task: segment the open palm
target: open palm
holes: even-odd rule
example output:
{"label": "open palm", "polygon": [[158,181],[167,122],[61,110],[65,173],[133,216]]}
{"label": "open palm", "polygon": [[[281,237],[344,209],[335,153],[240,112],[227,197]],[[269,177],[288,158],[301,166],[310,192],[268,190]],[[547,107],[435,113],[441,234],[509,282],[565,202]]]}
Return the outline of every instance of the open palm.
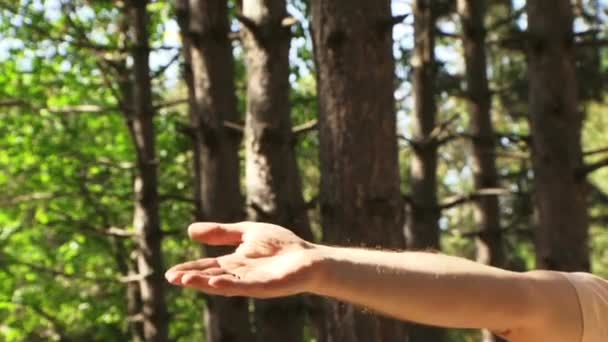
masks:
{"label": "open palm", "polygon": [[234,253],[214,258],[206,258],[177,265],[167,271],[166,278],[173,284],[196,289],[207,293],[228,296],[244,296],[260,298],[282,297],[307,291],[314,279],[311,269],[314,259],[308,254],[314,245],[298,237],[290,231],[279,226],[264,223],[243,222],[231,224],[207,223],[196,223],[190,226],[188,230],[190,237],[195,240],[210,245],[238,246]]}

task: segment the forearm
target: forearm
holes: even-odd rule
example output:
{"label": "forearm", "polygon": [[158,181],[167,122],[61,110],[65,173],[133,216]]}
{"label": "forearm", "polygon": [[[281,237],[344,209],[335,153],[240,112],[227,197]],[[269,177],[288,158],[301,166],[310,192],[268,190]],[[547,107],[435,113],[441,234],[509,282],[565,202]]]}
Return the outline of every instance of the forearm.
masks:
{"label": "forearm", "polygon": [[354,303],[396,318],[427,324],[458,328],[485,328],[502,331],[519,318],[525,318],[530,291],[525,274],[511,272],[479,264],[463,259],[438,254],[405,252],[401,253],[345,248],[319,246],[316,250],[319,260],[320,276],[313,293]]}

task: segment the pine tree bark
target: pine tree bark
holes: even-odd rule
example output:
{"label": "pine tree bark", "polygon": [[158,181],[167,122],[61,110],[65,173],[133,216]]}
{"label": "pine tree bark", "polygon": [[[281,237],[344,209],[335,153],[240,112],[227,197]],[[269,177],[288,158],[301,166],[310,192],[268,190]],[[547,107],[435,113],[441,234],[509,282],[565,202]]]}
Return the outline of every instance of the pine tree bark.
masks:
{"label": "pine tree bark", "polygon": [[[126,284],[126,288],[127,310],[129,321],[130,336],[133,342],[141,342],[145,341],[145,337],[142,319],[142,303],[139,282],[132,281]],[[118,85],[120,96],[121,110],[131,136],[134,136],[132,114],[132,107],[134,102],[133,95],[134,90],[131,73],[125,58],[120,63],[122,72],[118,75]],[[138,252],[136,247],[130,254],[127,250],[122,240],[118,238],[112,238],[112,247],[114,251],[117,264],[120,271],[123,276],[130,276],[135,274],[139,274],[137,263],[137,258]],[[120,28],[125,40],[129,34],[129,25],[126,15],[121,17]]]}
{"label": "pine tree bark", "polygon": [[[177,0],[176,5],[178,23],[182,31],[183,53],[185,63],[184,76],[188,89],[188,93],[191,123],[193,127],[193,148],[194,152],[193,165],[195,183],[196,219],[220,222],[233,222],[242,220],[244,216],[243,206],[244,202],[240,189],[240,169],[238,152],[241,138],[226,131],[223,124],[226,120],[235,122],[238,118],[237,105],[234,81],[234,63],[231,43],[228,36],[229,28],[227,1],[201,0]],[[253,336],[249,316],[248,300],[244,298],[226,298],[207,295],[204,316],[205,320],[206,342],[250,342]],[[205,253],[211,257],[226,253],[226,249],[206,246]]]}
{"label": "pine tree bark", "polygon": [[[427,0],[415,0],[413,8],[414,14],[414,35],[415,39],[412,63],[413,71],[414,114],[412,132],[413,137],[411,167],[411,186],[410,195],[413,201],[409,207],[406,229],[406,239],[408,249],[417,250],[440,250],[439,231],[439,225],[440,211],[437,196],[437,162],[438,140],[433,133],[436,128],[437,115],[436,100],[436,80],[437,68],[434,51],[437,14],[433,5],[433,1]],[[415,325],[410,330],[410,341],[441,341],[443,333],[441,329]]]}
{"label": "pine tree bark", "polygon": [[162,342],[168,340],[168,316],[164,299],[165,286],[163,261],[161,245],[162,241],[162,234],[160,226],[157,169],[157,160],[155,154],[154,107],[153,109],[149,61],[148,14],[146,8],[147,0],[129,0],[128,5],[129,16],[132,18],[131,35],[133,65],[133,100],[131,118],[131,130],[137,156],[137,170],[134,182],[135,207],[133,224],[137,235],[138,253],[138,270],[142,278],[140,282],[140,292],[142,304],[143,329],[146,341]]}
{"label": "pine tree bark", "polygon": [[[392,24],[390,1],[344,0],[312,0],[312,22],[320,113],[321,208],[324,242],[334,244],[402,249],[405,245],[403,233],[404,209],[400,194],[394,94],[395,81],[392,48]],[[352,305],[328,302],[328,341],[406,341],[406,324],[359,310]]]}
{"label": "pine tree bark", "polygon": [[585,191],[585,180],[581,177],[576,177],[576,170],[582,166],[581,133],[583,115],[578,106],[577,81],[576,79],[572,8],[569,0],[544,1],[539,0],[530,0],[527,4],[528,26],[528,72],[530,84],[529,96],[533,142],[533,159],[535,194],[537,202],[539,226],[537,234],[537,267],[565,271],[586,271],[590,269],[588,244],[588,218]]}
{"label": "pine tree bark", "polygon": [[406,230],[408,248],[417,250],[432,249],[439,250],[439,230],[438,223],[440,212],[437,197],[437,141],[432,134],[436,126],[436,120],[437,112],[435,99],[436,65],[434,50],[435,46],[435,30],[436,18],[430,1],[416,0],[414,4],[414,34],[415,38],[414,53],[412,61],[413,71],[414,112],[412,132],[413,134],[411,170],[411,196],[413,203],[410,207]]}
{"label": "pine tree bark", "polygon": [[[487,71],[486,42],[486,31],[484,21],[486,14],[486,6],[483,1],[469,0],[458,0],[458,10],[462,26],[465,63],[466,67],[466,83],[467,105],[470,117],[473,151],[473,172],[475,188],[478,190],[498,187],[498,181],[495,160],[496,137],[494,131],[491,114],[491,94],[489,89]],[[504,255],[502,241],[498,198],[493,196],[486,196],[475,202],[475,219],[479,226],[480,235],[476,237],[477,257],[478,262],[499,267],[504,266]],[[502,340],[487,331],[483,331],[483,342],[493,342]]]}
{"label": "pine tree bark", "polygon": [[[473,152],[473,170],[475,186],[478,190],[498,187],[498,181],[495,160],[496,137],[492,123],[491,110],[491,95],[488,84],[484,20],[485,14],[485,3],[472,0],[459,0],[459,9],[463,30],[463,40],[466,69],[467,94],[468,110],[470,115]],[[477,261],[488,265],[503,266],[504,260],[499,215],[498,198],[494,196],[485,196],[476,202],[475,216],[480,228],[481,233],[476,242],[477,248]]]}
{"label": "pine tree bark", "polygon": [[[301,237],[312,239],[308,218],[303,199],[301,181],[295,154],[290,113],[289,88],[289,51],[291,36],[291,30],[284,20],[288,17],[285,0],[243,0],[238,17],[242,25],[241,38],[245,52],[248,78],[247,85],[247,113],[245,129],[247,206],[249,220],[270,222],[288,227]],[[276,341],[302,341],[305,315],[305,302],[302,296],[292,298],[255,301],[255,327],[259,341],[269,342]]]}

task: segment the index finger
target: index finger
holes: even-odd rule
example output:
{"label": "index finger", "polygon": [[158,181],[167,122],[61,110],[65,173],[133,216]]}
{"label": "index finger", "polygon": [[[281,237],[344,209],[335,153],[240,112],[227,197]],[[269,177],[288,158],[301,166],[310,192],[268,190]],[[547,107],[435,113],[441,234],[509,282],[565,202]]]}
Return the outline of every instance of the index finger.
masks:
{"label": "index finger", "polygon": [[188,234],[193,240],[210,245],[219,245],[230,246],[238,245],[243,242],[242,238],[247,228],[245,223],[239,223],[227,224],[207,222],[192,223],[188,228]]}

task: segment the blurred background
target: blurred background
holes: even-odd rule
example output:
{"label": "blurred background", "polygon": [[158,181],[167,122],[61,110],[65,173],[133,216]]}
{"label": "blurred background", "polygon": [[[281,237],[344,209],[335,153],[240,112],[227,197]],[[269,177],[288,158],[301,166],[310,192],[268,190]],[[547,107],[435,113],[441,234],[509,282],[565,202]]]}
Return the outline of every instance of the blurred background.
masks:
{"label": "blurred background", "polygon": [[438,251],[517,271],[541,268],[568,271],[590,271],[608,278],[608,169],[607,38],[608,2],[601,0],[428,0],[97,0],[0,0],[0,341],[499,341],[487,332],[437,329],[389,321],[346,305],[308,296],[268,301],[214,298],[167,286],[162,273],[173,263],[228,251],[220,248],[204,249],[187,239],[186,227],[195,220],[222,221],[256,220],[282,224],[309,240],[347,246]]}

